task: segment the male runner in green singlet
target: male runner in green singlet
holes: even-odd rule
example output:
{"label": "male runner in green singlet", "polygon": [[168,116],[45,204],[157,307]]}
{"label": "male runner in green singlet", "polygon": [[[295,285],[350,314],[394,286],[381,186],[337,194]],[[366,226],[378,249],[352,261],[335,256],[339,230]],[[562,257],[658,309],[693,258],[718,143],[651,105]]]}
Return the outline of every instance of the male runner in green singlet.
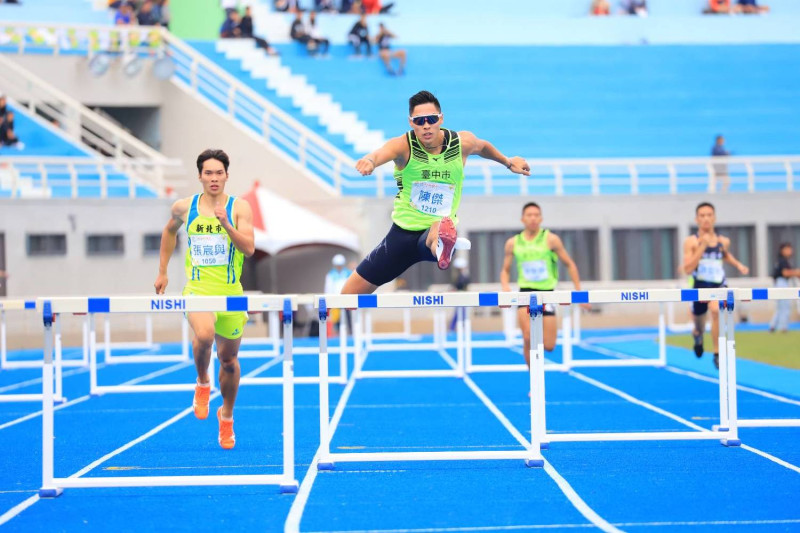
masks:
{"label": "male runner in green singlet", "polygon": [[[176,235],[182,224],[186,223],[189,238],[185,261],[187,282],[183,291],[183,295],[218,296],[234,296],[244,294],[240,280],[244,258],[254,254],[254,234],[251,208],[248,202],[227,195],[224,190],[228,177],[229,158],[222,150],[206,150],[197,157],[197,165],[203,193],[176,201],[172,207],[171,216],[162,233],[159,272],[154,285],[157,294],[164,294],[168,283],[167,266],[176,246]],[[195,416],[200,419],[207,419],[209,408],[210,378],[207,371],[214,341],[221,364],[219,379],[223,402],[217,413],[219,425],[219,443],[226,450],[235,446],[235,435],[233,431],[233,410],[239,385],[240,369],[238,354],[242,334],[247,318],[247,312],[190,312],[187,317],[195,335],[193,342],[193,353],[198,376],[193,403]]]}
{"label": "male runner in green singlet", "polygon": [[[579,273],[577,267],[564,247],[560,238],[549,230],[541,227],[542,219],[541,207],[533,201],[523,205],[521,220],[525,229],[520,233],[508,239],[505,245],[505,253],[500,278],[503,291],[510,291],[510,272],[512,260],[516,260],[518,272],[518,282],[521,292],[550,291],[555,289],[559,276],[557,263],[559,259],[564,263],[576,290],[581,290]],[[546,303],[543,314],[543,345],[546,351],[553,351],[556,344],[557,332],[557,324],[555,314],[555,306]],[[523,334],[523,355],[529,365],[530,337],[530,325],[526,307],[519,307],[518,312],[519,324]],[[589,304],[580,304],[584,308],[589,308]]]}
{"label": "male runner in green singlet", "polygon": [[464,174],[463,166],[468,156],[475,155],[501,163],[513,173],[530,175],[529,164],[521,157],[507,158],[489,142],[478,138],[470,132],[449,130],[441,127],[444,117],[438,99],[428,91],[420,91],[409,99],[409,124],[413,130],[390,140],[383,146],[357,161],[356,168],[362,175],[369,175],[380,165],[393,161],[395,166],[394,176],[399,190],[395,198],[392,219],[393,223],[386,237],[360,264],[346,282],[342,290],[343,294],[370,294],[378,287],[393,280],[414,264],[421,261],[437,261],[440,269],[448,268],[455,249],[469,247],[469,241],[457,238],[456,227]]}

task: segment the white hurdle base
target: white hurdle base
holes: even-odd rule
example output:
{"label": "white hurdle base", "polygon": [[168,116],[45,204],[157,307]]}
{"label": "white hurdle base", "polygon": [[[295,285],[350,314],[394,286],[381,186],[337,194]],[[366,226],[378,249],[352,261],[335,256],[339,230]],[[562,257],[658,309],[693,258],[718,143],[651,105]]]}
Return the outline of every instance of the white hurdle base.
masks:
{"label": "white hurdle base", "polygon": [[739,427],[800,427],[800,419],[739,419],[737,423]]}
{"label": "white hurdle base", "polygon": [[608,433],[604,432],[600,433],[547,433],[547,437],[546,442],[588,442],[611,441],[638,441],[683,440],[724,440],[730,438],[731,434],[727,431],[677,431],[673,432],[652,432]]}
{"label": "white hurdle base", "polygon": [[[430,452],[374,452],[334,453],[326,455],[326,462],[319,465],[321,469],[329,469],[337,462],[371,462],[424,461],[459,460],[511,460],[542,461],[541,457],[537,456],[526,450],[497,450],[495,451],[452,451]],[[541,464],[528,466],[544,466]]]}
{"label": "white hurdle base", "polygon": [[[282,475],[199,475],[197,476],[152,476],[96,477],[82,478],[78,477],[58,478],[52,478],[53,484],[59,488],[107,488],[132,487],[183,486],[268,485],[289,486],[297,481],[287,479]],[[50,497],[57,495],[52,493],[53,489],[46,489],[42,488],[39,496]]]}

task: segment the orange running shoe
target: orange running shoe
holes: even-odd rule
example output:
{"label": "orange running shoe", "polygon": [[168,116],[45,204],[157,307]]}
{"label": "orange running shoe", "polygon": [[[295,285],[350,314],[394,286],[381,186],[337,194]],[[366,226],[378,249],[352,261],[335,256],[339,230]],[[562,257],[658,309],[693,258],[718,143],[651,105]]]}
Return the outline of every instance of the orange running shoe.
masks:
{"label": "orange running shoe", "polygon": [[196,384],[193,402],[193,408],[196,418],[201,419],[207,419],[209,412],[209,407],[210,383],[206,385]]}
{"label": "orange running shoe", "polygon": [[448,268],[454,253],[457,239],[457,234],[455,226],[452,220],[448,217],[443,217],[440,222],[438,243],[437,248],[437,260],[439,269],[444,270]]}
{"label": "orange running shoe", "polygon": [[235,435],[233,429],[233,419],[228,420],[224,420],[221,415],[222,407],[219,407],[217,411],[217,416],[219,423],[219,434],[218,441],[223,449],[232,449],[235,445]]}

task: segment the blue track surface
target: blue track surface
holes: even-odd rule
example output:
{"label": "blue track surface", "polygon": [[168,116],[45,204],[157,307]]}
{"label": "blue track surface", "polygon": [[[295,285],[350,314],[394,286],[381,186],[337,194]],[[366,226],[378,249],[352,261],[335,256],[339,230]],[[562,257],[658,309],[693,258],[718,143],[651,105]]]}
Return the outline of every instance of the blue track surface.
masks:
{"label": "blue track surface", "polygon": [[[547,468],[526,468],[521,461],[469,461],[340,463],[331,472],[308,469],[318,446],[318,387],[299,384],[296,388],[296,475],[303,482],[299,495],[280,495],[276,487],[225,487],[68,489],[55,500],[37,500],[41,466],[41,420],[36,403],[0,403],[0,522],[3,531],[182,531],[229,530],[279,531],[297,526],[303,531],[478,531],[571,530],[598,527],[628,531],[693,530],[800,531],[800,456],[796,444],[800,428],[741,428],[742,448],[726,448],[713,441],[553,443],[544,453]],[[56,475],[106,476],[279,473],[282,459],[280,386],[241,386],[236,409],[237,448],[225,452],[217,446],[214,418],[199,422],[188,410],[191,393],[109,394],[89,399],[87,370],[65,369],[64,388],[69,401],[55,412]],[[418,451],[523,449],[506,424],[524,438],[529,438],[528,376],[525,372],[473,373],[470,378],[364,378],[347,387],[331,385],[331,413],[342,398],[341,417],[332,439],[332,451]],[[548,432],[691,431],[719,423],[718,390],[710,358],[698,360],[685,349],[669,348],[667,368],[588,368],[546,374]],[[796,372],[739,360],[739,412],[741,418],[800,418],[800,381]],[[655,357],[656,345],[648,330],[583,333],[591,341],[575,348],[574,358]],[[158,372],[144,383],[192,383],[194,366],[184,363],[100,364],[100,384],[118,384]],[[371,352],[364,370],[443,369],[448,365],[437,351]],[[38,369],[0,370],[0,394],[38,391]],[[521,363],[520,352],[501,347],[475,349],[475,364]],[[295,356],[297,375],[316,375],[317,358],[312,355]],[[92,463],[170,420],[162,430],[86,469]],[[242,374],[263,369],[268,359],[242,359]],[[11,352],[10,360],[35,360],[36,351]],[[279,375],[279,365],[273,365],[258,375]],[[338,374],[338,357],[331,357],[330,373]],[[69,349],[66,358],[78,358],[81,350]],[[560,362],[560,347],[549,358]],[[212,414],[221,399],[212,398]],[[636,340],[620,341],[619,334]],[[487,407],[497,406],[499,417]]]}

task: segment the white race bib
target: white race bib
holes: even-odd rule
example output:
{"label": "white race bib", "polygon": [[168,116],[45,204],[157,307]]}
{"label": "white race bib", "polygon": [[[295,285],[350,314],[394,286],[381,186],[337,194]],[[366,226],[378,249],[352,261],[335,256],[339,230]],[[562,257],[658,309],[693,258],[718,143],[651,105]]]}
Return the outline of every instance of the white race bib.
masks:
{"label": "white race bib", "polygon": [[525,280],[533,282],[545,281],[550,277],[545,260],[537,260],[535,261],[527,261],[522,264],[522,269]]}
{"label": "white race bib", "polygon": [[411,193],[411,204],[421,213],[443,217],[451,215],[453,201],[455,192],[455,185],[435,182],[418,181],[413,183]]}
{"label": "white race bib", "polygon": [[697,280],[712,283],[721,283],[724,279],[725,276],[722,261],[718,259],[708,258],[702,258],[698,264],[696,278]]}
{"label": "white race bib", "polygon": [[209,234],[205,235],[190,235],[190,252],[193,266],[224,266],[228,264],[228,239],[226,234]]}

